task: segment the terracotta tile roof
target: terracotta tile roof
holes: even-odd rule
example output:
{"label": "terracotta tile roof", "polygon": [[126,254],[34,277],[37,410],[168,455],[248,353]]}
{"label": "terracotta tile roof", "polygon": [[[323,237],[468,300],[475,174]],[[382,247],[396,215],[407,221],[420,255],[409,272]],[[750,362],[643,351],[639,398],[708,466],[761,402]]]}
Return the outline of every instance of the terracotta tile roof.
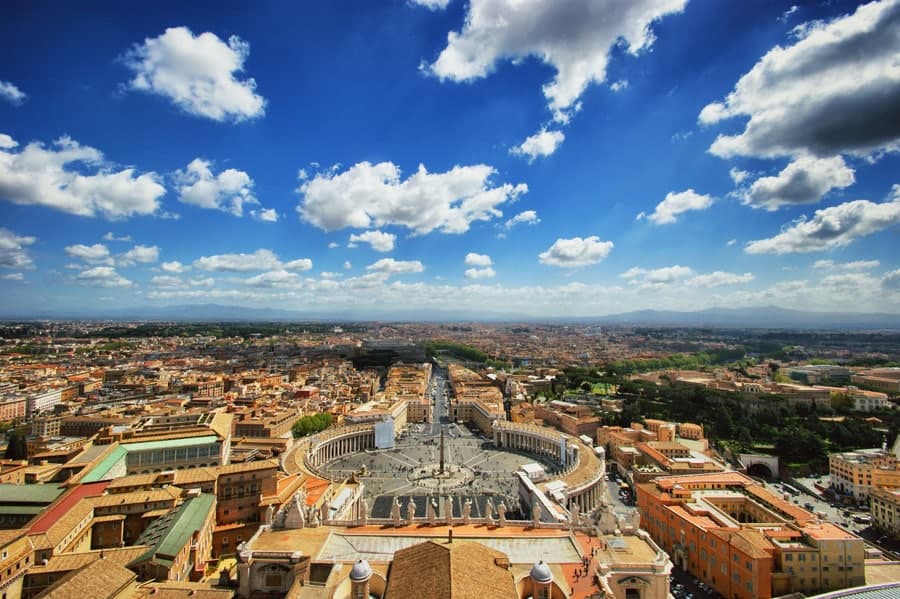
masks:
{"label": "terracotta tile roof", "polygon": [[57,581],[38,596],[42,599],[70,599],[74,597],[89,597],[93,599],[113,598],[118,596],[138,577],[135,573],[119,565],[106,563],[105,560],[98,560],[81,569],[71,572]]}
{"label": "terracotta tile roof", "polygon": [[221,589],[213,588],[209,584],[203,583],[165,581],[163,582],[154,582],[141,586],[134,595],[132,599],[230,599],[234,597],[234,591],[229,589]]}
{"label": "terracotta tile roof", "polygon": [[453,543],[428,541],[396,552],[390,571],[385,598],[390,599],[453,597],[461,599],[510,598],[518,597],[512,575],[508,568],[497,564],[508,559],[505,554],[490,549],[476,542],[457,541]]}
{"label": "terracotta tile roof", "polygon": [[46,565],[36,564],[29,568],[28,576],[53,572],[68,572],[82,568],[100,559],[102,552],[104,563],[124,566],[147,551],[148,546],[131,546],[133,547],[118,548],[76,553],[64,554],[54,556],[49,559]]}

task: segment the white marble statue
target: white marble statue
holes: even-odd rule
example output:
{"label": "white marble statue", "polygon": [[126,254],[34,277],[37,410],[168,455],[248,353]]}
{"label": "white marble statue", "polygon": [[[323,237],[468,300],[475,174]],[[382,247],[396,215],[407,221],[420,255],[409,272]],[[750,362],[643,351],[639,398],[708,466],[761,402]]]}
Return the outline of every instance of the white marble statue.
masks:
{"label": "white marble statue", "polygon": [[469,524],[470,522],[471,510],[472,502],[470,498],[467,498],[463,504],[462,513],[464,524]]}
{"label": "white marble statue", "polygon": [[499,523],[498,525],[501,527],[505,525],[506,521],[506,517],[507,507],[502,499],[497,507]]}
{"label": "white marble statue", "polygon": [[436,517],[437,503],[434,498],[430,498],[426,500],[427,518],[430,526],[434,526],[436,523]]}
{"label": "white marble statue", "polygon": [[542,508],[539,502],[536,499],[533,504],[532,517],[533,515],[533,527],[537,528],[541,520]]}
{"label": "white marble statue", "polygon": [[401,506],[399,500],[399,498],[395,496],[391,509],[391,517],[394,527],[400,527],[401,523]]}
{"label": "white marble statue", "polygon": [[641,518],[640,513],[638,509],[634,509],[630,514],[631,518],[631,526],[637,531],[640,527]]}
{"label": "white marble statue", "polygon": [[413,525],[416,509],[416,504],[411,496],[407,505],[407,525],[411,526]]}
{"label": "white marble statue", "polygon": [[492,522],[494,509],[494,505],[492,499],[488,498],[485,504],[485,518],[489,524],[493,523]]}

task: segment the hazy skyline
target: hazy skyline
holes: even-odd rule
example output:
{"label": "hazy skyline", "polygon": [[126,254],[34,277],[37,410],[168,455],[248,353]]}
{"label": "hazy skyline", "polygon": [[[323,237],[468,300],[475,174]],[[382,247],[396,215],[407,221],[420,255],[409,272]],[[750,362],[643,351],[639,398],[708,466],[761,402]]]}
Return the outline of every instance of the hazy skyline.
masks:
{"label": "hazy skyline", "polygon": [[13,2],[0,7],[5,59],[0,70],[0,287],[3,314],[91,311],[209,302],[293,310],[458,309],[547,316],[601,315],[645,308],[684,310],[773,305],[799,309],[900,312],[900,62],[900,2],[721,2],[709,0],[531,0],[398,0],[284,4],[93,3],[91,7],[45,2]]}

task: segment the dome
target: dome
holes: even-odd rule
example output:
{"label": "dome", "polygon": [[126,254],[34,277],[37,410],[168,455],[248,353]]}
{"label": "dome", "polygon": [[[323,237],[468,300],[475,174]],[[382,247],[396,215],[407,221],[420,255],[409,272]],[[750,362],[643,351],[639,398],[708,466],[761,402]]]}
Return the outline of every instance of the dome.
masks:
{"label": "dome", "polygon": [[363,582],[369,579],[372,574],[372,569],[366,560],[358,560],[352,568],[349,576],[352,582]]}
{"label": "dome", "polygon": [[537,564],[536,562],[530,572],[531,579],[540,583],[547,583],[552,582],[553,578],[552,574],[548,566],[543,561],[539,561]]}

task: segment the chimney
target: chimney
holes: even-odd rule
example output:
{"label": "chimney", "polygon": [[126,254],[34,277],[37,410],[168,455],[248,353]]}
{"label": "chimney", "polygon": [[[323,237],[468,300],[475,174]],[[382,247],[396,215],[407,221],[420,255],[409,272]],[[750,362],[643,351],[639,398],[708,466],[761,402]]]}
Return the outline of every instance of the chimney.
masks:
{"label": "chimney", "polygon": [[453,531],[451,527],[448,531],[448,543],[452,543],[453,541]]}

